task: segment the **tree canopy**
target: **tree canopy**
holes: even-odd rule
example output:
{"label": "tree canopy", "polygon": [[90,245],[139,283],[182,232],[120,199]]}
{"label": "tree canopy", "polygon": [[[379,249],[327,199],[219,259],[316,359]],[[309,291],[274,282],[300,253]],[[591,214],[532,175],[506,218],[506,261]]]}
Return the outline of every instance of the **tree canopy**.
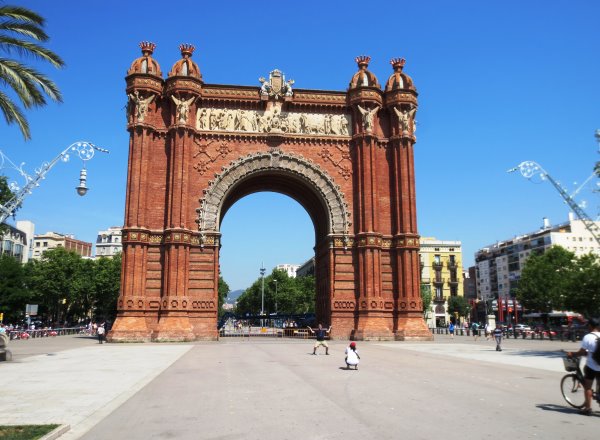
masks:
{"label": "tree canopy", "polygon": [[531,255],[527,260],[521,274],[517,289],[517,297],[527,309],[543,312],[550,312],[554,310],[568,310],[580,313],[588,317],[600,315],[600,257],[593,254],[584,255],[578,258],[575,254],[559,246],[554,246],[541,255]]}
{"label": "tree canopy", "polygon": [[[283,314],[301,314],[314,312],[315,308],[315,278],[312,276],[291,278],[285,271],[274,269],[272,273],[264,278],[264,310],[266,314],[276,313]],[[262,298],[262,279],[258,278],[238,299],[235,313],[244,314],[256,315],[260,314]]]}
{"label": "tree canopy", "polygon": [[23,265],[12,257],[4,256],[0,258],[0,309],[5,315],[5,321],[15,324],[24,321],[25,304],[38,304],[38,315],[54,326],[61,325],[66,322],[73,323],[89,319],[112,320],[115,315],[120,286],[121,264],[121,255],[119,254],[112,258],[84,259],[77,253],[66,251],[63,247],[45,251],[41,260],[33,260]]}
{"label": "tree canopy", "polygon": [[469,315],[471,308],[466,298],[462,296],[450,296],[448,300],[448,312],[451,316],[453,320],[453,318],[456,314],[460,317],[465,317]]}

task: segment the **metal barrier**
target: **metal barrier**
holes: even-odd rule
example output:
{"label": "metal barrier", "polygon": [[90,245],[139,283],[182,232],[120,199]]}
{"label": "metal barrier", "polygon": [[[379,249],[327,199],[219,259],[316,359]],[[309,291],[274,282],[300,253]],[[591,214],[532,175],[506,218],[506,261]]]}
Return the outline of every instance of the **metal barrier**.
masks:
{"label": "metal barrier", "polygon": [[28,329],[17,330],[13,330],[7,333],[10,340],[23,339],[27,339],[49,337],[59,336],[66,335],[81,334],[85,331],[85,327],[74,327],[70,328],[46,329],[26,330]]}
{"label": "metal barrier", "polygon": [[315,335],[305,328],[280,328],[274,327],[246,326],[241,328],[229,327],[224,327],[219,330],[219,337],[234,338],[248,338],[253,337],[266,338],[283,338],[306,339],[314,339]]}
{"label": "metal barrier", "polygon": [[[540,331],[518,331],[514,332],[505,330],[503,333],[503,338],[510,338],[519,339],[517,338],[536,340],[534,339],[555,341],[554,340],[577,342],[583,338],[587,332],[582,330],[570,330],[566,329],[561,331],[546,330]],[[430,327],[429,329],[432,334],[449,334],[447,327]],[[468,329],[458,328],[454,331],[456,336],[470,336],[472,330]],[[481,329],[472,332],[477,332],[477,336],[482,336],[486,333]]]}

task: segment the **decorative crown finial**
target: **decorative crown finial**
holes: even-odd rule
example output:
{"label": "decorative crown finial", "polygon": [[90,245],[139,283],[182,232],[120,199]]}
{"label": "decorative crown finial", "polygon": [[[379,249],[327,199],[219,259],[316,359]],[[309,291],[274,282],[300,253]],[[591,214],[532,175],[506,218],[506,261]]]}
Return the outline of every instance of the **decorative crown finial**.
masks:
{"label": "decorative crown finial", "polygon": [[152,54],[156,46],[154,43],[147,41],[141,41],[139,45],[142,50],[142,54],[147,56]]}
{"label": "decorative crown finial", "polygon": [[402,69],[407,61],[403,58],[393,58],[390,60],[390,64],[393,66],[394,70],[402,70]]}
{"label": "decorative crown finial", "polygon": [[179,46],[181,53],[182,57],[191,57],[195,49],[195,47],[191,44],[182,44]]}
{"label": "decorative crown finial", "polygon": [[370,56],[362,55],[357,57],[356,56],[355,60],[360,68],[364,68],[368,67],[369,61],[370,63],[371,58]]}

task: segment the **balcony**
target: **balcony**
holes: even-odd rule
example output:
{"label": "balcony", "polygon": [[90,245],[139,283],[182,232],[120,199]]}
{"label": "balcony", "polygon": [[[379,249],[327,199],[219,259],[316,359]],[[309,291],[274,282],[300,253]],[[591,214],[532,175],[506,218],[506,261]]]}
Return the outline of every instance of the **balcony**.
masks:
{"label": "balcony", "polygon": [[433,284],[436,285],[443,285],[445,282],[445,278],[439,277],[441,278],[435,277],[437,278],[433,279]]}
{"label": "balcony", "polygon": [[447,265],[449,269],[456,269],[458,268],[458,264],[457,261],[455,261],[449,260],[447,264]]}
{"label": "balcony", "polygon": [[433,301],[438,302],[444,302],[446,301],[448,297],[443,295],[439,295],[441,296],[435,296],[433,299]]}
{"label": "balcony", "polygon": [[440,261],[433,261],[432,266],[433,268],[438,269],[442,269],[443,265],[444,264]]}
{"label": "balcony", "polygon": [[449,282],[450,285],[458,285],[459,283],[458,279],[456,278],[450,278],[448,282]]}

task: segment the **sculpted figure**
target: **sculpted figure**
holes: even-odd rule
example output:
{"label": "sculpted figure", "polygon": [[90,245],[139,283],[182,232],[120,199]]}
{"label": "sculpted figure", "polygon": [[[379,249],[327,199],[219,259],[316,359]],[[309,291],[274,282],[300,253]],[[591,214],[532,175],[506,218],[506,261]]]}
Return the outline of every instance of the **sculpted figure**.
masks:
{"label": "sculpted figure", "polygon": [[197,118],[197,123],[196,125],[198,130],[205,130],[209,128],[208,126],[209,122],[209,114],[210,110],[206,108],[202,108],[198,113]]}
{"label": "sculpted figure", "polygon": [[342,135],[347,135],[349,134],[349,130],[348,125],[349,127],[349,122],[346,115],[341,115],[339,119],[339,123],[340,133]]}
{"label": "sculpted figure", "polygon": [[378,111],[379,107],[375,107],[369,110],[363,108],[359,105],[357,106],[362,116],[363,127],[366,132],[372,132],[373,128],[373,118],[376,112]]}
{"label": "sculpted figure", "polygon": [[285,95],[283,96],[292,96],[293,94],[292,85],[296,82],[293,80],[288,80],[287,82],[286,80]]}
{"label": "sculpted figure", "polygon": [[416,106],[409,110],[400,110],[394,106],[394,111],[398,117],[400,128],[402,132],[408,132],[409,128],[413,128],[412,132],[416,131],[414,129],[413,119],[416,112]]}
{"label": "sculpted figure", "polygon": [[196,97],[192,97],[187,100],[183,100],[179,99],[173,95],[171,97],[176,106],[176,118],[178,122],[183,124],[187,123],[189,113],[189,109],[190,105],[194,102],[195,98]]}
{"label": "sculpted figure", "polygon": [[146,98],[141,98],[138,91],[136,90],[133,95],[129,94],[130,99],[136,104],[136,118],[138,122],[143,122],[147,113],[149,108],[149,104],[153,101],[155,95],[151,95]]}

